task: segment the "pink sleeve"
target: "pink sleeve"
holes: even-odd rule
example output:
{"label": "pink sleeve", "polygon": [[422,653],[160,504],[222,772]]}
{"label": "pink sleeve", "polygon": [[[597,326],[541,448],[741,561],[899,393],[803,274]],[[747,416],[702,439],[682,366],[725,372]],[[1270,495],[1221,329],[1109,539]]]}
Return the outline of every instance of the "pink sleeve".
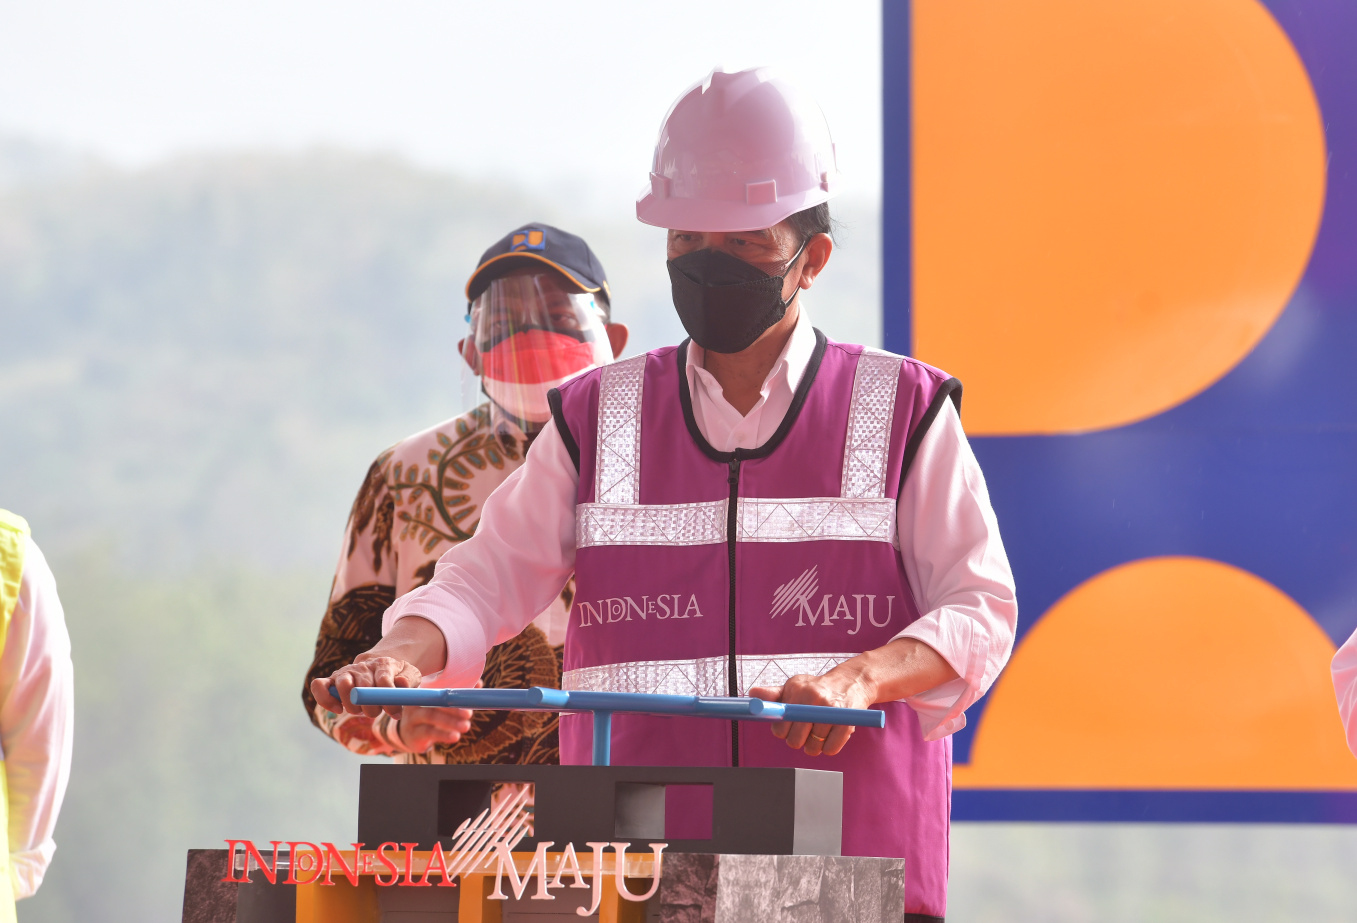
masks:
{"label": "pink sleeve", "polygon": [[485,502],[475,535],[442,555],[430,582],[399,598],[383,615],[383,635],[401,617],[420,616],[434,623],[443,632],[448,652],[444,671],[426,679],[426,686],[471,686],[480,678],[488,649],[515,636],[556,598],[574,570],[575,547],[575,508],[578,474],[552,420],[533,442],[523,466],[511,474]]}
{"label": "pink sleeve", "polygon": [[8,843],[16,898],[31,896],[40,885],[56,847],[53,834],[70,773],[74,714],[73,674],[70,641],[52,573],[37,546],[28,541],[19,595],[6,636],[0,665],[0,731],[9,802]]}
{"label": "pink sleeve", "polygon": [[1332,676],[1338,703],[1339,712],[1343,723],[1349,748],[1357,755],[1357,630],[1337,652],[1332,662]]}
{"label": "pink sleeve", "polygon": [[901,557],[922,617],[896,636],[918,639],[933,648],[956,670],[959,678],[906,700],[918,714],[926,740],[941,738],[965,726],[964,710],[986,693],[1012,654],[1017,618],[1017,604],[1012,574],[981,470],[970,447],[953,404],[947,400],[925,436],[904,485],[896,513]]}

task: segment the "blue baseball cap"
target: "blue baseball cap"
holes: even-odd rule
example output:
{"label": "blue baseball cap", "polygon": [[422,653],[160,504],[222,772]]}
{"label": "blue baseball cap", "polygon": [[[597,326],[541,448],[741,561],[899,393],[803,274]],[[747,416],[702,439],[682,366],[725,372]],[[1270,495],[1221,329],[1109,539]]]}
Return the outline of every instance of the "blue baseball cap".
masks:
{"label": "blue baseball cap", "polygon": [[532,223],[515,229],[486,250],[466,286],[466,297],[472,303],[488,288],[491,281],[511,270],[534,263],[546,265],[559,272],[586,292],[600,294],[605,302],[610,304],[610,291],[604,270],[597,257],[581,237],[543,223]]}

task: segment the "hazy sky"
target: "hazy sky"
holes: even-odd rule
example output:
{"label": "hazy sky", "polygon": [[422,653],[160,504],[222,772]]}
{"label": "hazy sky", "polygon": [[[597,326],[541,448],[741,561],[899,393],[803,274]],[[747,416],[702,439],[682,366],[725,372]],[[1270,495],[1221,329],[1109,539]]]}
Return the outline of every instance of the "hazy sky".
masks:
{"label": "hazy sky", "polygon": [[880,10],[878,2],[765,2],[693,0],[674,5],[618,0],[483,2],[408,0],[0,0],[0,131],[78,145],[125,164],[144,164],[184,150],[329,144],[400,152],[422,163],[479,175],[506,176],[591,199],[590,205],[609,210],[626,205],[644,183],[660,118],[677,94],[719,63],[728,69],[773,63],[817,96],[830,121],[849,191],[875,195],[880,185]]}

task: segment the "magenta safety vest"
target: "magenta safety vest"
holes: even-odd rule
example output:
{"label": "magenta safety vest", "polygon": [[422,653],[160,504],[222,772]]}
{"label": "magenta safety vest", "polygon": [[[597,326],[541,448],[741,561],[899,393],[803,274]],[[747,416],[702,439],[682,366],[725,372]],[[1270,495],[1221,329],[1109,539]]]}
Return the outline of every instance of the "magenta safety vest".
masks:
{"label": "magenta safety vest", "polygon": [[[815,349],[782,425],[764,446],[721,453],[708,444],[695,424],[685,368],[686,343],[602,367],[567,383],[550,397],[556,425],[578,471],[576,589],[565,646],[564,689],[742,696],[753,686],[779,685],[795,674],[821,674],[858,653],[884,645],[919,615],[896,545],[896,506],[900,486],[927,428],[947,398],[960,401],[960,382],[915,360],[872,349],[830,342],[817,329]],[[616,765],[792,766],[844,773],[843,854],[906,858],[906,911],[941,917],[945,908],[951,780],[951,738],[925,743],[915,711],[901,701],[877,705],[888,714],[885,730],[859,729],[836,757],[807,757],[756,724],[685,718],[615,716],[611,758]],[[561,723],[562,763],[590,762],[592,730],[586,716],[566,716]]]}

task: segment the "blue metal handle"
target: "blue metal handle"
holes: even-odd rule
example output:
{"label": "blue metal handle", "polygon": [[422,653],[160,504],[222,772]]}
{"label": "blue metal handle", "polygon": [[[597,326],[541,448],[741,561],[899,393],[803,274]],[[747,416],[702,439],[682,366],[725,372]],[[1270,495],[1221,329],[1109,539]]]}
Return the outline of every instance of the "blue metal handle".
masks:
{"label": "blue metal handle", "polygon": [[350,692],[351,701],[358,705],[448,707],[479,709],[567,711],[603,711],[658,715],[719,718],[728,720],[787,721],[883,728],[886,715],[880,710],[779,703],[744,697],[710,697],[639,693],[611,693],[561,690],[539,687],[524,689],[456,689],[357,687]]}
{"label": "blue metal handle", "polygon": [[765,704],[778,707],[783,711],[779,720],[785,721],[881,728],[885,727],[885,712],[873,709],[855,709],[798,704],[774,703]]}
{"label": "blue metal handle", "polygon": [[436,707],[453,707],[490,710],[540,710],[557,711],[565,709],[569,694],[559,690],[542,687],[523,689],[455,689],[376,687],[355,687],[350,694],[351,701],[357,705]]}
{"label": "blue metal handle", "polygon": [[756,698],[568,691],[539,687],[524,689],[459,689],[356,687],[349,695],[355,705],[394,706],[455,707],[472,709],[594,712],[594,736],[593,759],[595,765],[609,765],[612,715],[616,712],[668,716],[703,717],[730,720],[773,722],[783,721],[884,728],[885,712],[874,709],[856,709],[771,702]]}

